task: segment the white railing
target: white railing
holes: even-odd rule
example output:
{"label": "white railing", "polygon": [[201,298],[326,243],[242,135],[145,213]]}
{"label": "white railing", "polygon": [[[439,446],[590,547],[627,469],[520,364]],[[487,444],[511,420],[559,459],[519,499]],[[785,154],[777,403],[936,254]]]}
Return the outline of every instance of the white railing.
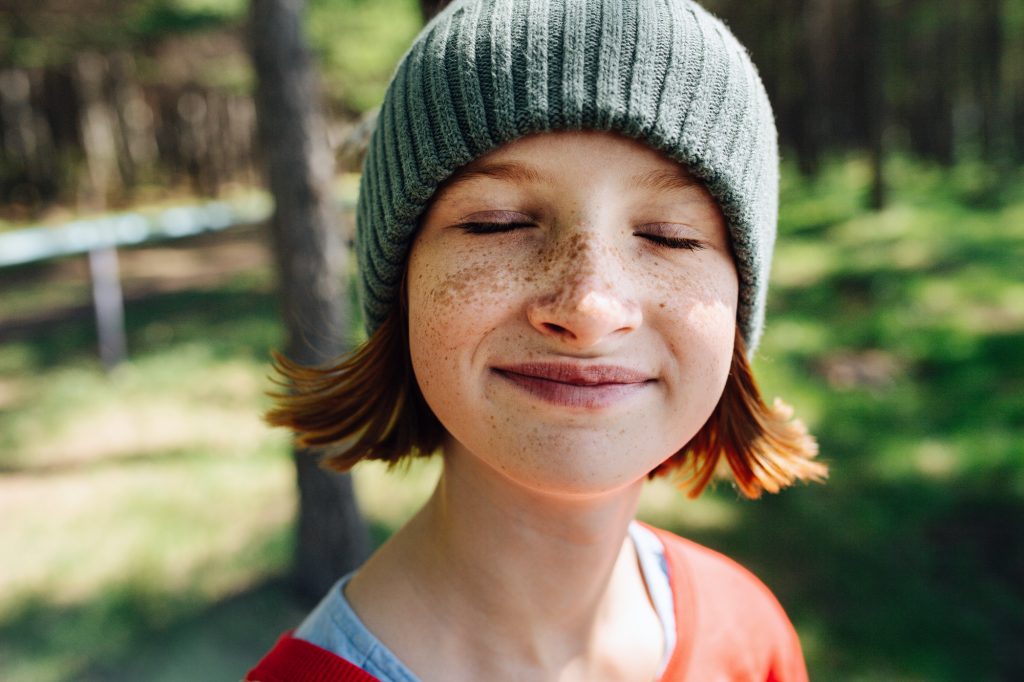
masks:
{"label": "white railing", "polygon": [[267,199],[251,199],[245,203],[211,202],[200,205],[170,208],[151,214],[127,213],[77,220],[57,226],[34,226],[0,234],[0,267],[23,264],[105,249],[138,244],[163,239],[173,239],[226,229],[241,224],[249,224],[264,220],[270,215],[271,205]]}

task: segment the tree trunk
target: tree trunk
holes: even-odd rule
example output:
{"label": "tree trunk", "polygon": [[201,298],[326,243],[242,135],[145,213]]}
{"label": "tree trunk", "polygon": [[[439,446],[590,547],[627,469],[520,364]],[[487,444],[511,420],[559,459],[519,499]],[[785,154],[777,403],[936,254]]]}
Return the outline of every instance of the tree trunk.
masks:
{"label": "tree trunk", "polygon": [[424,21],[428,21],[452,1],[450,0],[420,0],[420,6]]}
{"label": "tree trunk", "polygon": [[101,210],[106,207],[108,198],[114,191],[122,189],[118,172],[114,116],[104,94],[107,64],[103,56],[94,52],[78,53],[74,66],[81,113],[81,136],[86,159],[87,180],[84,189],[80,194],[80,204],[92,210]]}
{"label": "tree trunk", "polygon": [[[0,69],[0,159],[4,163],[0,166],[13,181],[8,180],[15,190],[9,196],[16,203],[22,203],[31,210],[36,210],[46,198],[54,193],[55,162],[52,141],[44,119],[37,112],[32,98],[33,90],[39,89],[28,71],[20,69]],[[0,187],[0,192],[7,188]]]}
{"label": "tree trunk", "polygon": [[[272,239],[279,272],[282,309],[287,331],[286,355],[300,363],[311,364],[328,361],[344,352],[346,323],[344,291],[346,254],[337,227],[332,195],[333,163],[319,101],[319,86],[302,30],[303,0],[252,0],[250,8],[251,51],[258,82],[256,89],[257,129],[270,187],[276,206],[271,222]],[[297,587],[308,596],[321,596],[340,575],[357,566],[366,557],[368,542],[366,529],[356,508],[349,477],[333,474],[317,467],[310,452],[298,450],[294,453],[300,497],[294,571]]]}
{"label": "tree trunk", "polygon": [[872,180],[869,205],[873,210],[882,210],[886,204],[886,182],[884,170],[885,150],[885,112],[887,105],[885,98],[885,71],[881,53],[883,23],[879,15],[880,10],[875,0],[862,0],[861,13],[862,33],[866,37],[863,58],[865,62],[862,83],[864,101],[867,105],[865,109],[867,146],[870,154],[872,173]]}

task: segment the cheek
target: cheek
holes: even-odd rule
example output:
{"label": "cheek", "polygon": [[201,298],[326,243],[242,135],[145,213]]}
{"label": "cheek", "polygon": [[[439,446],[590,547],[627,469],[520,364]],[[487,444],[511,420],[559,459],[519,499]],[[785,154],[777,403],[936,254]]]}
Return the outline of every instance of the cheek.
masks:
{"label": "cheek", "polygon": [[445,319],[445,333],[455,327],[477,330],[487,320],[508,314],[521,302],[521,295],[535,280],[539,252],[512,239],[488,238],[472,244],[460,243],[433,234],[414,243],[409,260],[409,293],[410,317],[426,318],[427,327],[437,327],[440,320]]}
{"label": "cheek", "polygon": [[709,387],[709,393],[717,398],[724,386],[731,363],[736,325],[735,306],[730,306],[718,301],[696,303],[689,308],[685,324],[690,331],[684,341],[687,345],[676,351],[675,356],[692,371],[703,378],[703,382]]}
{"label": "cheek", "polygon": [[731,259],[721,254],[714,254],[703,257],[691,267],[648,276],[649,285],[658,301],[656,313],[691,320],[698,326],[716,325],[726,320],[734,325],[738,299],[738,277]]}
{"label": "cheek", "polygon": [[659,293],[660,301],[654,313],[658,326],[662,329],[673,362],[685,376],[699,379],[693,384],[700,386],[717,400],[730,368],[735,337],[738,283],[731,261],[711,262],[709,267],[699,269],[672,281],[672,287],[662,282]]}
{"label": "cheek", "polygon": [[433,383],[444,381],[453,387],[458,384],[450,373],[461,368],[459,363],[471,361],[473,354],[464,352],[477,346],[497,324],[502,315],[506,314],[514,298],[515,278],[486,255],[467,250],[442,252],[428,244],[414,244],[408,266],[409,343],[415,373],[425,391]]}

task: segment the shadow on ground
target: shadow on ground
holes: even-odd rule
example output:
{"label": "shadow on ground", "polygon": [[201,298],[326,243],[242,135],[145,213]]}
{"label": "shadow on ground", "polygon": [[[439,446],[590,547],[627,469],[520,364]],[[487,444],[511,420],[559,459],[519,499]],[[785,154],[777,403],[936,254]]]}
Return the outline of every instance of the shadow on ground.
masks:
{"label": "shadow on ground", "polygon": [[[133,680],[202,682],[241,679],[244,674],[274,642],[278,634],[296,626],[310,605],[301,601],[282,579],[274,579],[221,601],[205,605],[188,598],[170,607],[166,602],[168,598],[130,589],[102,597],[103,604],[92,603],[77,607],[60,607],[40,601],[25,604],[11,617],[0,624],[0,651],[11,661],[55,659],[54,647],[74,647],[74,633],[65,631],[70,627],[86,629],[102,623],[117,623],[99,647],[78,650],[70,660],[65,649],[60,657],[71,662],[61,677],[86,682],[112,682]],[[82,632],[82,643],[95,642],[97,633]],[[167,611],[177,612],[168,619]]]}

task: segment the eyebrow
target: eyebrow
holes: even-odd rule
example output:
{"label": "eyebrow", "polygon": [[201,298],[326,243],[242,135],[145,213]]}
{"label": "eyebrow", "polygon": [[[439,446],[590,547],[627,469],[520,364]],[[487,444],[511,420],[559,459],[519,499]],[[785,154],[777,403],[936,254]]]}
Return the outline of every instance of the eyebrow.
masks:
{"label": "eyebrow", "polygon": [[[472,163],[459,169],[443,182],[441,188],[447,189],[476,178],[490,178],[509,182],[532,183],[540,183],[544,179],[541,173],[528,165],[512,162],[496,162],[494,163]],[[668,191],[687,190],[704,185],[684,167],[679,166],[672,169],[658,169],[639,174],[630,178],[630,184],[633,188]]]}
{"label": "eyebrow", "polygon": [[636,175],[631,178],[632,186],[640,189],[661,190],[665,191],[678,190],[687,190],[696,187],[703,187],[703,183],[682,166],[672,169],[659,169]]}
{"label": "eyebrow", "polygon": [[494,163],[470,164],[459,169],[443,182],[443,188],[447,189],[466,181],[477,178],[489,178],[513,182],[536,183],[541,182],[543,178],[542,174],[532,167],[512,162]]}

